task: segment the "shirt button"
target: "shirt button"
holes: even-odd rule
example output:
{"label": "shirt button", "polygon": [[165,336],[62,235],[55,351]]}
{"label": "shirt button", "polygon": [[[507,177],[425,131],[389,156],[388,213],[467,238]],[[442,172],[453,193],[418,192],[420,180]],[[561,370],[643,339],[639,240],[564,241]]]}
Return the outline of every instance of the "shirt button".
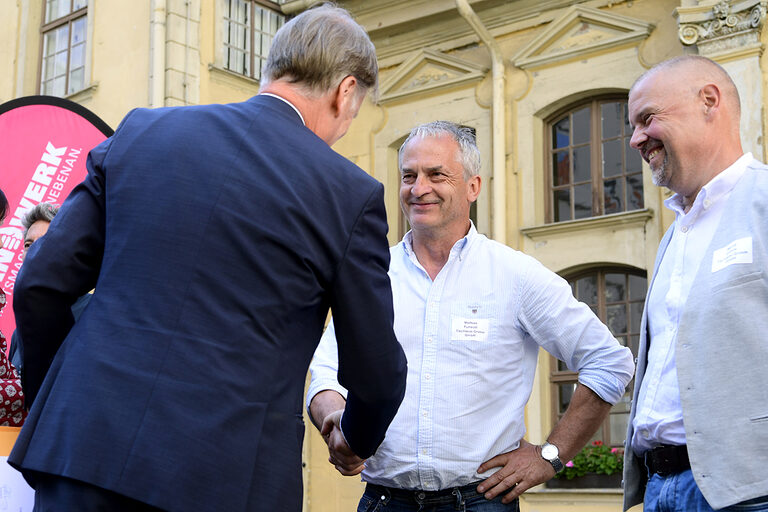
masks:
{"label": "shirt button", "polygon": [[648,430],[645,429],[641,431],[641,436],[642,434],[643,438],[648,439],[650,435]]}
{"label": "shirt button", "polygon": [[705,199],[703,203],[704,208],[709,208],[711,205],[711,201],[709,199]]}
{"label": "shirt button", "polygon": [[431,343],[432,341],[432,337],[428,337],[426,341],[428,342],[426,343]]}
{"label": "shirt button", "polygon": [[431,375],[429,374],[425,374],[425,380],[429,380],[431,379]]}
{"label": "shirt button", "polygon": [[683,233],[687,233],[688,232],[688,228],[687,226],[683,226],[681,229],[681,230]]}
{"label": "shirt button", "polygon": [[428,414],[425,410],[423,413],[422,411],[422,416],[425,418],[427,418]]}
{"label": "shirt button", "polygon": [[425,455],[427,455],[428,451],[426,448],[423,448],[422,450],[422,454]]}

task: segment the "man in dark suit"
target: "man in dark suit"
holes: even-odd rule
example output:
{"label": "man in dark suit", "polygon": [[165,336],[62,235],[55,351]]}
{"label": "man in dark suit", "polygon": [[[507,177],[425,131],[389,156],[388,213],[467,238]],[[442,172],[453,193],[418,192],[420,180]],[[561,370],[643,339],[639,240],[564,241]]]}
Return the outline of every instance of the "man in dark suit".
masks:
{"label": "man in dark suit", "polygon": [[[340,426],[352,449],[363,458],[375,452],[404,394],[406,361],[394,334],[382,185],[329,148],[346,130],[378,76],[374,48],[364,31],[343,9],[326,5],[303,13],[286,24],[274,38],[261,93],[245,103],[134,111],[126,116],[114,136],[90,152],[87,177],[64,204],[45,237],[33,245],[18,279],[14,304],[24,348],[24,384],[32,410],[9,460],[37,487],[37,510],[146,510],[297,511],[301,509],[302,395],[307,368],[331,307],[339,339],[340,379],[351,392]],[[74,327],[70,308],[75,299],[94,287],[98,292]]]}

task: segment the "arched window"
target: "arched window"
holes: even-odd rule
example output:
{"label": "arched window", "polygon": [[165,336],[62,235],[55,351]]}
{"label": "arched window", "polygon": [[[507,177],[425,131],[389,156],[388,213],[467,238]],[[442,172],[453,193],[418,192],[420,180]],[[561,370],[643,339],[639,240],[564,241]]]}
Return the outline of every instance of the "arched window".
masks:
{"label": "arched window", "polygon": [[[642,314],[647,285],[646,271],[617,267],[613,268],[592,269],[567,277],[576,299],[587,304],[608,327],[621,344],[630,348],[636,357],[637,352]],[[605,444],[617,447],[622,446],[626,430],[630,409],[632,382],[628,387],[623,399],[612,407],[608,418],[595,435],[594,439],[602,440]],[[568,370],[564,363],[552,358],[553,370],[551,374],[554,402],[554,421],[561,418],[569,404],[577,383],[577,373]]]}
{"label": "arched window", "polygon": [[547,124],[547,222],[560,222],[634,210],[644,208],[642,176],[642,161],[638,152],[628,145],[632,134],[627,117],[627,99],[623,97],[595,99],[578,104],[552,117]]}

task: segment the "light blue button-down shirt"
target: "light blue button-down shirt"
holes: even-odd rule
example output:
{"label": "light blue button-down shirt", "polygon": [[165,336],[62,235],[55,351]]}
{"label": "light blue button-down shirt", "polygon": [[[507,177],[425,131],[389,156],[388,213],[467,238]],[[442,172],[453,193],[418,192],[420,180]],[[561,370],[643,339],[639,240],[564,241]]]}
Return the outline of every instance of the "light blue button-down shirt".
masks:
{"label": "light blue button-down shirt", "polygon": [[697,195],[689,211],[685,212],[680,196],[676,194],[666,200],[664,205],[677,213],[673,234],[664,254],[652,284],[648,301],[648,333],[650,340],[647,368],[639,391],[637,409],[633,422],[634,435],[631,444],[636,453],[640,454],[661,444],[684,445],[686,441],[675,360],[675,346],[680,317],[684,309],[691,287],[716,230],[731,192],[748,167],[754,160],[751,153],[747,153],[705,185]]}
{"label": "light blue button-down shirt", "polygon": [[[540,346],[567,363],[569,368],[579,372],[579,380],[612,405],[621,398],[634,371],[630,350],[620,345],[586,305],[575,300],[568,283],[532,258],[479,234],[472,225],[468,234],[453,246],[448,260],[433,282],[413,252],[410,232],[391,251],[390,271],[395,313],[394,329],[409,361],[406,395],[377,453],[366,462],[363,479],[371,483],[406,489],[438,490],[471,483],[491,475],[495,469],[481,475],[476,471],[481,463],[497,455],[515,449],[525,433],[524,409],[531,392]],[[336,379],[337,349],[332,323],[324,334],[311,365],[312,378],[307,397],[307,406],[319,391],[331,389],[347,395]]]}

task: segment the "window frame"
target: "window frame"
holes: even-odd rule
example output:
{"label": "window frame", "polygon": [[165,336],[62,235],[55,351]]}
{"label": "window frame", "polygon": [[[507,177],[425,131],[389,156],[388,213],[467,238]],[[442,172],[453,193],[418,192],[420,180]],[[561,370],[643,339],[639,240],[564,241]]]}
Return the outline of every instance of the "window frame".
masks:
{"label": "window frame", "polygon": [[[637,276],[645,279],[647,283],[641,300],[630,300],[629,289],[624,300],[617,302],[611,302],[611,305],[626,303],[630,312],[629,304],[639,303],[644,305],[648,287],[647,271],[634,267],[614,265],[588,268],[563,276],[571,286],[580,279],[592,275],[597,274],[597,315],[601,322],[607,325],[608,320],[607,309],[607,302],[605,294],[605,274],[619,273],[629,276]],[[578,380],[578,373],[566,369],[559,370],[559,360],[555,357],[550,355],[550,365],[549,380],[551,400],[551,416],[554,426],[562,416],[559,410],[560,403],[559,396],[559,386],[565,384],[576,384]],[[611,447],[622,448],[626,432],[611,433],[611,415],[624,413],[622,411],[614,412],[613,407],[600,426],[598,432],[602,431],[602,441]],[[631,312],[627,319],[627,333],[613,336],[626,336],[626,346],[632,351],[633,357],[637,357],[639,343],[632,342],[632,336],[640,336],[640,325],[635,326],[631,324]],[[634,385],[634,377],[628,384],[622,400],[632,397]]]}
{"label": "window frame", "polygon": [[[88,87],[88,53],[91,36],[88,21],[88,13],[90,5],[90,0],[86,1],[84,6],[65,15],[45,23],[48,4],[47,0],[40,0],[42,5],[41,14],[40,38],[38,62],[37,94],[43,94],[43,78],[45,62],[45,58],[44,51],[46,34],[62,27],[68,24],[67,61],[66,66],[64,90],[60,97],[68,97]],[[85,60],[83,66],[84,74],[82,87],[68,93],[71,70],[70,66],[71,62],[72,48],[71,40],[72,34],[72,24],[81,18],[85,18],[86,24],[86,39],[84,43],[85,47]],[[72,9],[75,0],[68,0]],[[54,93],[45,93],[52,95]]]}
{"label": "window frame", "polygon": [[[645,200],[640,208],[628,209],[629,203],[627,199],[626,184],[629,175],[638,175],[642,186],[642,162],[637,171],[628,173],[626,166],[626,154],[623,153],[625,166],[621,175],[603,177],[602,150],[603,138],[601,116],[601,105],[605,103],[621,102],[626,110],[628,98],[626,94],[610,93],[590,97],[567,105],[545,119],[544,125],[545,131],[544,144],[545,174],[544,182],[545,192],[545,222],[549,224],[563,222],[585,220],[605,215],[604,192],[604,182],[619,178],[624,180],[624,208],[620,211],[612,214],[636,211],[645,207]],[[553,128],[557,122],[566,115],[572,115],[586,107],[590,107],[590,135],[589,139],[591,200],[592,215],[576,219],[575,202],[572,196],[569,204],[570,210],[570,219],[562,220],[555,220],[554,203],[554,192],[559,188],[553,184],[553,156],[555,152],[553,146]],[[619,140],[624,140],[631,137],[631,132],[619,136]],[[562,188],[573,190],[574,183],[572,182]],[[574,147],[572,135],[570,133],[569,147]]]}
{"label": "window frame", "polygon": [[[221,15],[219,19],[222,24],[220,49],[221,53],[221,68],[227,71],[255,81],[260,82],[262,78],[261,71],[261,61],[267,57],[267,55],[256,55],[255,49],[256,45],[256,37],[261,35],[262,31],[254,26],[253,21],[253,17],[254,7],[259,7],[273,12],[282,18],[282,23],[277,27],[278,31],[289,19],[283,12],[279,3],[269,0],[240,0],[250,5],[251,19],[251,24],[248,31],[247,38],[250,47],[249,51],[234,46],[229,43],[228,38],[229,23],[231,23],[229,15],[231,4],[231,0],[223,0],[221,4]],[[241,72],[229,67],[228,56],[229,47],[247,53],[248,58],[249,72]],[[256,76],[256,69],[257,60],[259,64],[258,71],[258,76]],[[274,39],[274,33],[270,36]]]}

